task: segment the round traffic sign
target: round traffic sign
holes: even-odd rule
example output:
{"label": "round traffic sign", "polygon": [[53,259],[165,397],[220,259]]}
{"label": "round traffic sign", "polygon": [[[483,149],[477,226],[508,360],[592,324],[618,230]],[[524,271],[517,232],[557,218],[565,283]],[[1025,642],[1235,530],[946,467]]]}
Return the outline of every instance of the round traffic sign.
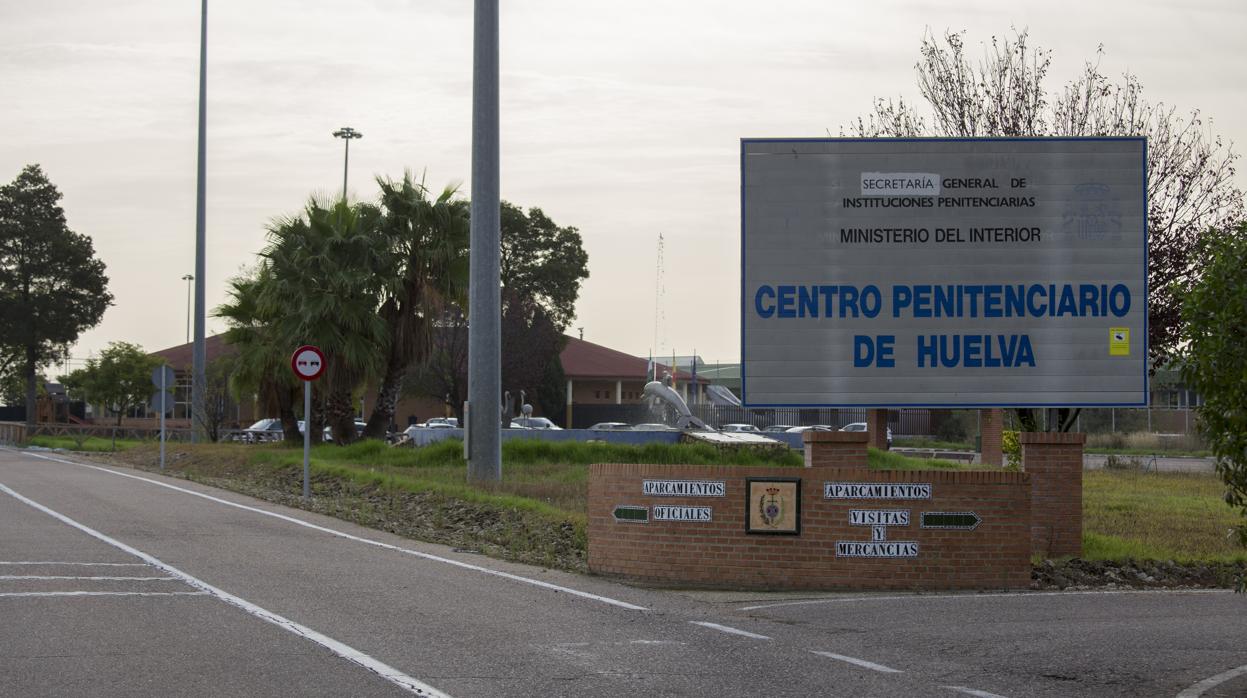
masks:
{"label": "round traffic sign", "polygon": [[291,359],[291,366],[296,376],[305,381],[316,380],[323,372],[325,368],[325,361],[323,353],[316,346],[305,345],[296,349]]}

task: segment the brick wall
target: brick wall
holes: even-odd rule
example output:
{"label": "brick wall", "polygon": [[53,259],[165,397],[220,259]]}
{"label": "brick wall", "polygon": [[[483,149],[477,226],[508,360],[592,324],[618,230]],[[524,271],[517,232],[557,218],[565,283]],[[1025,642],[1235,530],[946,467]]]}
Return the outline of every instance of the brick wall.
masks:
{"label": "brick wall", "polygon": [[867,452],[868,434],[864,432],[834,432],[804,431],[803,436],[805,466],[860,467],[867,462]]}
{"label": "brick wall", "polygon": [[[652,583],[696,587],[788,589],[891,589],[1026,588],[1030,581],[1030,474],[998,471],[868,471],[860,467],[832,467],[815,463],[805,468],[628,464],[595,464],[590,467],[588,514],[588,562],[592,572]],[[800,535],[749,534],[745,532],[747,511],[746,482],[746,478],[800,478]],[[837,541],[872,542],[872,526],[850,524],[850,510],[908,510],[909,524],[885,526],[885,541],[918,543],[916,557],[851,557],[837,555]],[[824,483],[930,484],[930,499],[825,499]],[[643,480],[723,481],[724,496],[648,496],[643,493]],[[921,528],[921,512],[975,512],[982,520],[974,531]],[[711,521],[655,521],[654,505],[711,507]],[[619,504],[646,508],[650,519],[644,523],[617,521],[612,512]]]}
{"label": "brick wall", "polygon": [[1031,475],[1032,491],[1032,552],[1046,557],[1082,556],[1082,486],[1084,433],[1023,432],[1019,435],[1022,451],[1022,468]]}
{"label": "brick wall", "polygon": [[888,425],[888,410],[884,409],[871,409],[867,411],[867,428],[868,442],[869,446],[878,449],[885,449],[888,447],[887,442],[886,432]]}
{"label": "brick wall", "polygon": [[1002,440],[1003,436],[1003,410],[998,408],[980,410],[980,462],[985,465],[1003,466]]}

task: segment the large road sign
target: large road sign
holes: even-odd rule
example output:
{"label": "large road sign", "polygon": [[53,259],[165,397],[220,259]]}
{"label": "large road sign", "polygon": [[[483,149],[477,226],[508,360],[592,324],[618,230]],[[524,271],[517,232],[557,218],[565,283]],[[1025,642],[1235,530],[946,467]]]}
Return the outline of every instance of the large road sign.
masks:
{"label": "large road sign", "polygon": [[1146,405],[1147,395],[1147,320],[1146,139],[1140,138],[1018,138],[1010,139],[747,139],[742,141],[742,387],[747,407],[934,407]]}

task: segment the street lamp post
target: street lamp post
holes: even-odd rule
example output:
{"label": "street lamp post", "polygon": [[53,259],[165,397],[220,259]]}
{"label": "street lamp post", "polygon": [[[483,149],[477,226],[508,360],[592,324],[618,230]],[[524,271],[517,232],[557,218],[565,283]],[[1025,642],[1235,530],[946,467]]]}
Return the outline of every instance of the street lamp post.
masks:
{"label": "street lamp post", "polygon": [[185,274],[181,279],[188,282],[187,318],[186,343],[190,343],[191,310],[192,286],[190,282],[194,280],[194,276],[190,274]]}
{"label": "street lamp post", "polygon": [[344,170],[342,198],[344,202],[347,197],[347,176],[349,161],[349,146],[350,140],[362,138],[363,134],[357,131],[351,127],[347,126],[335,131],[332,135],[337,138],[341,138],[345,141]]}

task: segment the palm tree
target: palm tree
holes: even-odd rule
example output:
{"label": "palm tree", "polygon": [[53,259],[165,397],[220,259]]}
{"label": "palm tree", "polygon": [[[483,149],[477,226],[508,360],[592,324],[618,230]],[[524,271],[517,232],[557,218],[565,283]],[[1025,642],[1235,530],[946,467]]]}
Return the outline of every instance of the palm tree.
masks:
{"label": "palm tree", "polygon": [[268,229],[269,244],[260,254],[272,278],[260,286],[256,305],[261,313],[272,318],[275,331],[289,346],[289,350],[303,343],[319,346],[326,356],[326,369],[317,386],[324,400],[324,416],[339,444],[355,439],[353,394],[366,380],[379,374],[388,340],[386,323],[378,314],[378,300],[395,277],[394,258],[380,225],[382,215],[376,206],[341,202],[325,204],[313,199],[306,205],[303,215],[275,221]]}
{"label": "palm tree", "polygon": [[295,444],[302,441],[294,411],[298,390],[297,381],[289,370],[288,361],[292,349],[287,341],[278,334],[274,324],[275,317],[261,313],[258,302],[260,289],[264,284],[272,282],[272,273],[267,265],[261,264],[251,274],[240,276],[230,281],[229,295],[232,299],[216,309],[214,316],[224,318],[230,326],[223,339],[238,350],[235,372],[230,377],[230,390],[240,403],[246,396],[257,395],[265,411],[275,408],[281,420],[284,438],[288,443]]}
{"label": "palm tree", "polygon": [[388,343],[378,395],[364,433],[367,438],[383,438],[393,418],[405,376],[413,364],[425,361],[431,351],[432,339],[448,302],[462,304],[468,280],[469,203],[456,197],[458,185],[449,185],[435,198],[430,198],[430,192],[423,182],[416,183],[408,171],[400,182],[378,178],[384,215],[382,225],[388,239],[396,273],[384,286],[379,315],[388,327]]}

